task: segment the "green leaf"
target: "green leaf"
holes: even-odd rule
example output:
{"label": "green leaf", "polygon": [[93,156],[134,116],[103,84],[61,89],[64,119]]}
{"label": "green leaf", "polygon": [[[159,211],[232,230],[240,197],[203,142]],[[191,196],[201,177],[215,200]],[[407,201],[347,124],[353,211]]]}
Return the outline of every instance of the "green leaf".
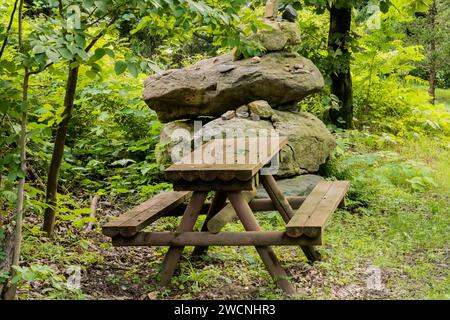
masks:
{"label": "green leaf", "polygon": [[1,193],[4,198],[6,198],[9,203],[13,204],[15,203],[17,199],[17,195],[16,193],[9,190],[6,190]]}
{"label": "green leaf", "polygon": [[379,5],[380,7],[380,11],[384,13],[387,13],[389,11],[390,1],[381,1]]}
{"label": "green leaf", "polygon": [[68,49],[64,48],[58,48],[58,51],[62,57],[68,60],[72,60],[73,59],[73,55]]}
{"label": "green leaf", "polygon": [[53,62],[58,62],[60,57],[60,56],[57,51],[56,51],[53,49],[47,49],[45,52],[46,56]]}
{"label": "green leaf", "polygon": [[88,70],[87,72],[86,70],[86,75],[91,79],[95,79],[97,75],[97,73],[96,72],[92,70]]}
{"label": "green leaf", "polygon": [[123,61],[117,61],[115,64],[114,69],[117,75],[119,75],[123,73],[127,68],[127,64]]}
{"label": "green leaf", "polygon": [[92,0],[83,0],[83,7],[89,8],[93,6],[94,5],[94,1]]}
{"label": "green leaf", "polygon": [[78,46],[83,49],[86,47],[86,41],[85,36],[79,33],[76,33],[75,36],[75,41]]}
{"label": "green leaf", "polygon": [[84,50],[80,49],[77,48],[76,53],[83,61],[88,61],[89,58],[87,54]]}
{"label": "green leaf", "polygon": [[135,62],[128,62],[127,65],[128,70],[131,75],[136,78],[138,78],[137,77],[139,73],[139,65]]}
{"label": "green leaf", "polygon": [[35,60],[42,68],[46,63],[46,54],[44,53],[40,53],[35,56]]}
{"label": "green leaf", "polygon": [[106,50],[103,48],[97,48],[95,51],[94,56],[96,59],[97,60],[101,59],[106,53]]}
{"label": "green leaf", "polygon": [[104,12],[108,11],[111,7],[112,6],[112,2],[109,0],[96,0],[98,1],[94,1],[95,6],[101,11]]}
{"label": "green leaf", "polygon": [[141,30],[146,27],[148,23],[150,20],[150,16],[145,16],[145,17],[141,19],[141,20],[135,28],[130,31],[130,34],[133,35]]}
{"label": "green leaf", "polygon": [[30,105],[29,101],[25,101],[27,102],[21,102],[19,105],[19,111],[22,112],[27,112],[27,111],[29,107],[29,103]]}
{"label": "green leaf", "polygon": [[32,53],[36,55],[37,54],[44,53],[46,50],[44,46],[41,45],[37,45],[33,47],[32,52]]}
{"label": "green leaf", "polygon": [[427,2],[423,0],[416,0],[415,5],[417,11],[421,12],[425,12],[429,10],[429,6]]}
{"label": "green leaf", "polygon": [[108,48],[104,48],[104,49],[106,53],[109,57],[114,58],[115,54],[114,51]]}

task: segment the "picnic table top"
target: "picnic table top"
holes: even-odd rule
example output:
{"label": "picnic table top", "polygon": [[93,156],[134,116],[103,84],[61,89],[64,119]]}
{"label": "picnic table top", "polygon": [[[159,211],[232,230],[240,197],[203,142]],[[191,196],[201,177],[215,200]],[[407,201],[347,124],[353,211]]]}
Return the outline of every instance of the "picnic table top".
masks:
{"label": "picnic table top", "polygon": [[269,162],[286,145],[288,141],[287,137],[271,136],[266,137],[257,137],[214,139],[197,148],[178,162],[172,165],[165,170],[166,178],[173,182],[180,180],[191,181],[199,180],[206,181],[210,181],[218,179],[225,181],[229,181],[233,179],[237,179],[241,181],[247,181],[256,175],[261,168]]}

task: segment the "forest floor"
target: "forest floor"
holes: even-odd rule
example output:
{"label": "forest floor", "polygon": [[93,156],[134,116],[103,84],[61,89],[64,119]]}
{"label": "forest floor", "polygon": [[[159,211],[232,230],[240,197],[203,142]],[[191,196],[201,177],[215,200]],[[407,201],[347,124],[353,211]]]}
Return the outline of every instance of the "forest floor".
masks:
{"label": "forest floor", "polygon": [[[297,247],[276,247],[275,250],[282,260],[299,292],[299,299],[375,299],[450,298],[449,257],[449,197],[448,183],[450,169],[448,148],[430,140],[403,146],[395,152],[405,161],[413,159],[425,163],[434,169],[436,185],[425,192],[404,191],[402,187],[387,188],[385,193],[381,193],[378,200],[363,205],[356,203],[347,208],[338,210],[330,222],[325,235],[325,244],[321,249],[324,260],[311,266]],[[28,217],[23,248],[24,265],[49,266],[52,271],[36,269],[33,281],[25,282],[19,286],[19,298],[24,299],[48,298],[89,299],[176,299],[180,298],[197,299],[281,299],[284,295],[275,287],[253,247],[213,247],[204,259],[191,259],[186,250],[179,270],[168,289],[160,289],[155,282],[166,248],[113,248],[108,237],[102,236],[99,228],[87,233],[65,223],[60,223],[54,240],[42,237],[35,217]],[[72,266],[81,266],[81,290],[63,290],[63,276],[59,281],[57,275],[70,276]],[[257,215],[263,229],[283,228],[283,223],[276,213]],[[101,223],[127,209],[106,203],[101,203],[98,210]],[[156,228],[160,230],[174,228],[178,218],[165,218]],[[228,230],[242,230],[242,226],[236,223],[228,226]],[[423,149],[428,144],[427,152]]]}
{"label": "forest floor", "polygon": [[[289,273],[299,293],[298,299],[450,299],[449,255],[450,197],[450,155],[448,137],[423,137],[398,144],[389,144],[377,148],[363,140],[352,145],[348,155],[333,164],[339,169],[335,175],[338,179],[349,178],[354,186],[350,191],[347,206],[337,211],[329,223],[325,235],[324,244],[320,249],[323,261],[309,265],[298,247],[275,247],[276,252]],[[19,282],[19,299],[273,299],[284,299],[283,295],[270,278],[253,247],[212,247],[204,258],[194,260],[189,254],[190,248],[186,248],[180,266],[169,287],[164,289],[157,286],[158,272],[166,250],[160,247],[114,248],[109,239],[101,234],[100,224],[125,211],[130,205],[100,201],[98,209],[98,222],[95,229],[87,233],[65,221],[59,221],[56,236],[52,240],[42,236],[40,229],[41,217],[26,216],[22,267],[29,267],[29,280]],[[284,224],[275,212],[257,215],[262,228],[283,230]],[[67,289],[66,280],[74,275],[73,267],[80,267],[80,289]],[[154,228],[160,230],[169,230],[178,224],[178,218],[160,219]],[[227,231],[243,231],[239,223],[226,226]]]}

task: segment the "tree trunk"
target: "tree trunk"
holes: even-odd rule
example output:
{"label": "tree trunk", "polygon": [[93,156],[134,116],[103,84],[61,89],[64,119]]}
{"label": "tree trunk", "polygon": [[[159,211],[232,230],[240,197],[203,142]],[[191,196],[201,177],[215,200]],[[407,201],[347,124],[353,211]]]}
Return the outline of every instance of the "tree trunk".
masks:
{"label": "tree trunk", "polygon": [[352,128],[353,110],[353,103],[352,82],[350,70],[350,54],[347,48],[347,41],[350,33],[351,21],[351,8],[338,8],[333,4],[330,9],[330,25],[328,39],[328,48],[334,52],[339,49],[342,53],[341,60],[343,64],[340,69],[331,73],[331,78],[332,82],[331,87],[331,93],[335,95],[340,100],[341,105],[339,110],[333,109],[329,110],[329,117],[332,123],[338,127],[347,129]]}
{"label": "tree trunk", "polygon": [[[26,149],[27,127],[27,111],[23,109],[21,119],[21,131],[19,143],[20,153],[20,162],[23,175],[19,182],[17,194],[17,208],[15,222],[14,236],[10,277],[11,280],[15,275],[15,270],[11,267],[19,266],[21,250],[23,217],[24,209],[24,191],[27,168],[26,161]],[[19,7],[19,20],[18,27],[19,51],[23,52],[23,0],[21,0]],[[27,67],[25,66],[22,87],[22,102],[26,104],[28,101],[28,93],[30,73]],[[11,300],[15,299],[17,286],[9,281],[8,283],[3,289],[2,298],[6,300]]]}
{"label": "tree trunk", "polygon": [[[24,176],[20,179],[18,187],[17,208],[15,222],[14,237],[11,267],[19,266],[21,250],[24,203],[24,190],[27,167],[26,162],[26,150],[27,112],[23,112],[21,122],[21,132],[19,145],[20,147],[20,152],[21,170]],[[13,300],[16,296],[16,284],[8,283],[5,287],[2,294],[2,298],[6,300]],[[29,75],[28,70],[26,67],[23,82],[23,102],[28,102],[28,91]],[[11,268],[10,279],[12,279],[15,275],[15,270]]]}
{"label": "tree trunk", "polygon": [[[56,134],[53,153],[47,179],[46,202],[48,206],[45,210],[43,229],[47,234],[51,236],[54,230],[56,207],[56,203],[58,183],[58,179],[61,163],[63,157],[68,125],[70,121],[72,114],[77,85],[79,68],[78,66],[74,68],[69,68],[69,72],[66,85],[66,91],[64,101],[65,108],[62,115],[63,119],[59,125]],[[100,38],[104,36],[109,27],[115,23],[119,15],[119,11],[118,10],[102,31],[96,35],[86,47],[84,52],[89,52],[94,46]]]}
{"label": "tree trunk", "polygon": [[55,220],[56,206],[56,200],[58,184],[58,177],[63,156],[65,143],[68,127],[72,114],[77,84],[79,67],[69,68],[69,72],[67,80],[64,104],[65,108],[62,115],[63,118],[58,127],[56,134],[53,153],[47,179],[46,202],[48,206],[45,211],[43,230],[49,235],[53,234]]}
{"label": "tree trunk", "polygon": [[430,49],[429,82],[429,87],[430,103],[435,104],[436,94],[435,96],[436,82],[436,52],[435,25],[435,21],[437,12],[436,7],[436,1],[433,1],[431,7],[429,11],[430,21],[432,32],[430,44]]}

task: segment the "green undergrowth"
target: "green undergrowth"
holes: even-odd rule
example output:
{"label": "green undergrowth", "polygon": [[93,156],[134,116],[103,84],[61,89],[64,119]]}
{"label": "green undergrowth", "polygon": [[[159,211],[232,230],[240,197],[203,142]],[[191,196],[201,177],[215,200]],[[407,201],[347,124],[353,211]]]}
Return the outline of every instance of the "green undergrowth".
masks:
{"label": "green undergrowth", "polygon": [[[450,284],[448,272],[448,228],[450,220],[448,183],[450,174],[448,142],[447,137],[424,137],[399,143],[385,143],[382,147],[373,145],[367,141],[380,137],[354,131],[348,131],[338,134],[338,147],[333,157],[320,171],[328,179],[350,180],[351,184],[345,208],[339,209],[328,224],[324,237],[324,244],[320,249],[324,259],[310,267],[300,249],[293,247],[276,247],[275,251],[293,276],[293,280],[300,292],[299,299],[373,298],[404,299],[448,299]],[[151,259],[125,257],[131,261],[124,274],[106,278],[110,285],[139,286],[144,294],[153,294],[155,298],[248,298],[279,299],[284,297],[271,280],[253,247],[213,247],[203,259],[194,259],[188,253],[193,248],[187,248],[180,265],[180,270],[173,278],[170,287],[165,289],[158,287],[156,281],[166,248],[153,248]],[[85,272],[99,264],[108,269],[108,264],[102,264],[104,251],[115,251],[108,242],[100,243],[96,240],[84,237],[82,231],[72,225],[52,240],[42,237],[38,227],[26,227],[23,251],[23,265],[19,298],[90,298],[81,291],[68,290],[63,284],[67,279],[67,268],[73,265],[80,265]],[[264,230],[283,230],[284,223],[277,213],[258,213],[258,220]],[[381,287],[375,291],[367,289],[367,282],[374,268],[380,271]],[[154,230],[171,230],[178,224],[179,218],[166,218],[157,223]],[[358,296],[340,296],[342,288],[359,288]],[[244,231],[240,222],[226,226],[226,231]],[[37,283],[48,290],[37,294],[32,287]],[[145,265],[145,270],[139,270],[141,265]],[[67,223],[61,222],[63,229]]]}
{"label": "green undergrowth", "polygon": [[[325,170],[333,178],[350,180],[352,184],[346,208],[335,214],[327,230],[323,252],[325,257],[319,266],[325,269],[330,276],[335,277],[346,284],[357,280],[368,267],[377,267],[385,278],[384,287],[392,298],[437,298],[448,299],[450,284],[447,268],[449,235],[448,228],[450,220],[448,180],[450,176],[448,138],[421,138],[405,141],[399,144],[388,144],[378,151],[367,147],[367,136],[360,133],[351,133],[342,139],[353,142],[350,151],[332,161]],[[342,278],[342,270],[347,270],[348,277]]]}

